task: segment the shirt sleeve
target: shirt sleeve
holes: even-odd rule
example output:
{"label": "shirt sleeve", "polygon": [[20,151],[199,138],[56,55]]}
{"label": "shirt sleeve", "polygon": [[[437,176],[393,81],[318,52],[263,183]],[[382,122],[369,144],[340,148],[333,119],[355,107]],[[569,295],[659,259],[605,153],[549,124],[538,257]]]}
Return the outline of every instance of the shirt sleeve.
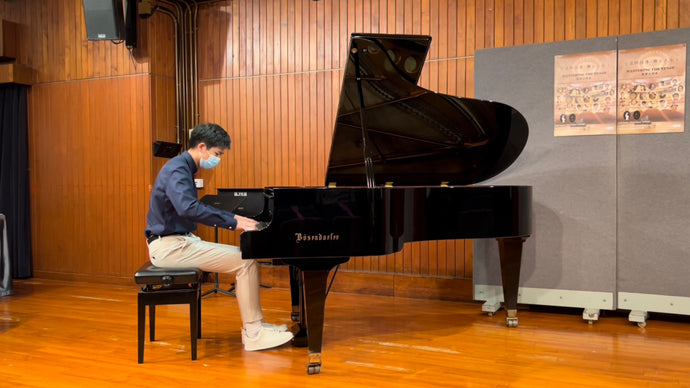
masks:
{"label": "shirt sleeve", "polygon": [[166,188],[166,194],[175,210],[179,216],[209,226],[214,226],[234,230],[238,224],[234,214],[203,203],[198,200],[196,188],[194,184],[193,177],[189,172],[180,168],[174,170],[171,175]]}

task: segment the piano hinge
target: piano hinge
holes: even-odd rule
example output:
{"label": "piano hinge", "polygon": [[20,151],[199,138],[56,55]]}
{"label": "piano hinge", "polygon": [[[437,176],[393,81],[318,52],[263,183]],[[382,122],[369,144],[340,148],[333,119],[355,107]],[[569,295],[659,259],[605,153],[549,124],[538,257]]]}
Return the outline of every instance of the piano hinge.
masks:
{"label": "piano hinge", "polygon": [[443,187],[449,187],[449,182],[445,181],[443,182],[441,182],[440,186]]}

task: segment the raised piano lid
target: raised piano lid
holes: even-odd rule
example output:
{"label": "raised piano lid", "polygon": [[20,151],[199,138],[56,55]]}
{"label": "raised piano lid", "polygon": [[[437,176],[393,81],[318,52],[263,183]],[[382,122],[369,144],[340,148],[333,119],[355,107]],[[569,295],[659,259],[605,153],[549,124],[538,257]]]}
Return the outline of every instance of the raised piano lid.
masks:
{"label": "raised piano lid", "polygon": [[406,185],[435,186],[445,183],[452,185],[467,185],[477,183],[499,174],[515,161],[525,146],[528,136],[528,126],[523,116],[510,106],[495,102],[451,96],[423,89],[417,85],[431,41],[430,36],[371,34],[352,34],[330,153],[326,183],[341,186],[380,186],[390,182],[397,186]]}

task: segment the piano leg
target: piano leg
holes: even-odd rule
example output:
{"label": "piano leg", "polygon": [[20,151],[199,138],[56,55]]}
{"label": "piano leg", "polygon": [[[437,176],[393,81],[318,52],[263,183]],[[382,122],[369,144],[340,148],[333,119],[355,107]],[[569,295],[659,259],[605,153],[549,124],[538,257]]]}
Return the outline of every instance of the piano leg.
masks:
{"label": "piano leg", "polygon": [[307,374],[320,374],[325,306],[328,279],[330,271],[336,266],[349,260],[349,258],[324,259],[308,260],[298,259],[284,260],[295,267],[301,275],[301,300],[300,307],[301,315],[300,320],[293,344],[297,346],[304,346],[305,328],[308,350]]}
{"label": "piano leg", "polygon": [[499,252],[501,269],[502,283],[506,313],[506,323],[507,327],[518,327],[517,308],[519,281],[521,263],[522,249],[523,244],[526,239],[525,237],[512,237],[510,238],[498,238]]}
{"label": "piano leg", "polygon": [[307,374],[316,374],[320,372],[321,362],[321,356],[326,292],[329,270],[323,271],[302,271],[303,287],[303,291],[305,299],[305,317],[307,332],[309,355],[308,353]]}

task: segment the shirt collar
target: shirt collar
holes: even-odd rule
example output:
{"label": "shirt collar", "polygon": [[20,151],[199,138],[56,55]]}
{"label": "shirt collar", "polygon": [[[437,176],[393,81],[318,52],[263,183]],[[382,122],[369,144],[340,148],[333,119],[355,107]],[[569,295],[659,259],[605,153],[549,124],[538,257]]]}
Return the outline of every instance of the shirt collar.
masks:
{"label": "shirt collar", "polygon": [[184,158],[193,174],[196,174],[198,170],[198,167],[196,163],[193,159],[191,155],[187,150],[183,154],[183,158]]}

